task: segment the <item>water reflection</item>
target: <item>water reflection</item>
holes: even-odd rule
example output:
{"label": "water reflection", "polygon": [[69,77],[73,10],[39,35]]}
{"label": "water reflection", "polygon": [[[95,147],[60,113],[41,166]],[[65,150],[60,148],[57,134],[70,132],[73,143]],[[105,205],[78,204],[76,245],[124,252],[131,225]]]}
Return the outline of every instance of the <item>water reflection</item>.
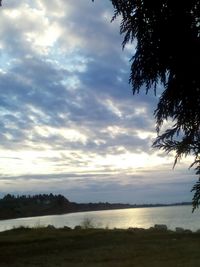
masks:
{"label": "water reflection", "polygon": [[198,210],[192,214],[192,210],[191,206],[180,206],[178,207],[169,207],[147,208],[128,209],[118,210],[97,211],[91,212],[83,212],[71,214],[58,215],[50,216],[46,216],[34,217],[0,221],[0,231],[11,229],[14,227],[25,226],[33,227],[42,226],[46,226],[50,224],[58,228],[66,226],[73,227],[80,224],[87,218],[91,219],[93,224],[97,227],[108,228],[122,228],[137,227],[148,228],[156,224],[166,224],[169,229],[175,229],[175,227],[182,227],[186,229],[190,229],[194,231],[200,228],[200,215]]}

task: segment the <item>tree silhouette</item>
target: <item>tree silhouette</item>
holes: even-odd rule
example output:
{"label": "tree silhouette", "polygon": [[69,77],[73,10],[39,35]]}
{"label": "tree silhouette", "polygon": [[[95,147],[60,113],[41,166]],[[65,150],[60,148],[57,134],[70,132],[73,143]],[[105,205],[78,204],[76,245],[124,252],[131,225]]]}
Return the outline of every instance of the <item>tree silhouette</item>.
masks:
{"label": "tree silhouette", "polygon": [[[194,161],[190,167],[194,167],[199,179],[191,191],[194,191],[193,204],[194,209],[199,206],[200,200],[200,1],[196,0],[185,1],[165,0],[110,0],[114,8],[114,15],[112,20],[119,16],[122,18],[120,28],[120,33],[125,37],[122,44],[123,48],[130,42],[136,41],[136,52],[131,59],[132,62],[129,82],[132,84],[133,94],[138,93],[145,88],[146,93],[153,88],[155,91],[160,83],[163,87],[163,92],[159,99],[158,105],[154,114],[156,119],[158,136],[153,145],[168,152],[176,151],[174,166],[181,157],[186,156],[190,154],[194,156]],[[170,120],[174,123],[167,130],[162,131],[163,123]]]}

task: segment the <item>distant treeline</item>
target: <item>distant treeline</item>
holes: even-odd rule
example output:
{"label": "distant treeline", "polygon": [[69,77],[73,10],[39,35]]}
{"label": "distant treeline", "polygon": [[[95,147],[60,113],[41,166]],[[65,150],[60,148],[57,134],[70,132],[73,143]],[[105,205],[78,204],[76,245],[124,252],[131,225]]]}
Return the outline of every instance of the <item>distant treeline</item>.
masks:
{"label": "distant treeline", "polygon": [[60,195],[46,194],[41,194],[32,196],[28,195],[16,196],[8,194],[7,195],[2,198],[4,199],[0,199],[0,219],[4,219],[24,217],[39,216],[43,215],[58,214],[62,213],[67,210],[69,212],[73,210],[73,205],[72,207],[70,203],[64,196]]}
{"label": "distant treeline", "polygon": [[86,211],[99,210],[123,208],[128,208],[132,205],[124,204],[119,204],[101,203],[86,203],[82,204],[73,202],[71,202],[66,198],[62,195],[55,195],[51,194],[41,194],[30,196],[32,195],[27,195],[17,196],[9,194],[5,195],[0,201],[0,219],[7,219],[25,217],[37,216],[58,214],[69,213],[73,212]]}
{"label": "distant treeline", "polygon": [[169,205],[158,204],[154,205],[150,204],[139,205],[135,205],[116,203],[114,204],[106,202],[92,203],[79,203],[71,202],[66,198],[62,195],[55,195],[51,194],[41,194],[30,196],[32,195],[26,195],[16,196],[9,194],[5,195],[0,201],[0,219],[10,219],[14,218],[27,217],[49,215],[60,214],[76,212],[84,211],[105,210],[118,209],[144,207],[157,207],[162,206],[183,205],[190,205],[191,203],[186,202],[182,203],[178,203]]}

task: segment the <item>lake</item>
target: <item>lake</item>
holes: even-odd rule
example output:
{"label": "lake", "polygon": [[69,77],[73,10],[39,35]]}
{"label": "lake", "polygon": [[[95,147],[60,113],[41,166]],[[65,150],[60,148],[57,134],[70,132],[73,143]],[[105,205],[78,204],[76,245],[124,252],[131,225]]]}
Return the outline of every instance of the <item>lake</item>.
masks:
{"label": "lake", "polygon": [[174,206],[172,207],[165,207],[143,208],[124,209],[114,210],[83,212],[59,215],[48,216],[32,217],[8,220],[4,220],[0,221],[0,231],[3,231],[11,229],[14,227],[25,226],[33,227],[42,226],[46,226],[49,224],[53,225],[58,228],[66,226],[73,227],[82,223],[86,219],[90,219],[95,227],[110,228],[124,228],[135,227],[148,228],[154,226],[154,224],[166,224],[168,228],[173,230],[177,227],[181,227],[195,231],[200,228],[200,212],[197,208],[196,212],[192,213],[192,206]]}

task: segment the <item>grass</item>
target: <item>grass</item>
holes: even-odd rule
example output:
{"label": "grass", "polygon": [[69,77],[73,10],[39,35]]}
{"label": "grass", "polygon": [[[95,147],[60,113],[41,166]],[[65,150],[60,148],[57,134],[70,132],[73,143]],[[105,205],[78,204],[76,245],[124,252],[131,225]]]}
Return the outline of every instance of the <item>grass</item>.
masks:
{"label": "grass", "polygon": [[3,267],[61,267],[139,267],[192,267],[200,266],[200,255],[199,251],[200,245],[200,234],[196,233],[185,233],[179,234],[168,231],[142,230],[138,229],[128,230],[89,229],[82,229],[76,230],[39,228],[33,229],[21,228],[0,233],[0,266]]}

